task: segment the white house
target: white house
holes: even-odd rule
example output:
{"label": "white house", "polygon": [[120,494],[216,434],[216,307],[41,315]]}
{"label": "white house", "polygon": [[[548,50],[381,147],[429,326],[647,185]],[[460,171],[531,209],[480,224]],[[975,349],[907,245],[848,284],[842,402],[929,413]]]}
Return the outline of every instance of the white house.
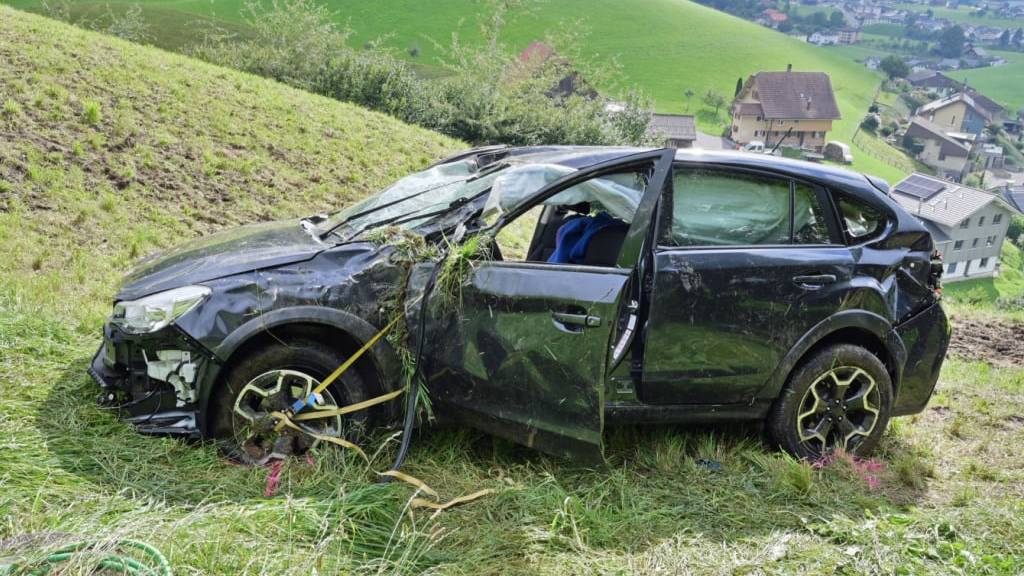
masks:
{"label": "white house", "polygon": [[946,266],[943,278],[946,282],[993,275],[997,270],[1002,245],[1012,216],[1017,211],[999,195],[945,181],[926,175],[915,173],[898,183],[892,190],[892,198],[922,221],[929,230]]}

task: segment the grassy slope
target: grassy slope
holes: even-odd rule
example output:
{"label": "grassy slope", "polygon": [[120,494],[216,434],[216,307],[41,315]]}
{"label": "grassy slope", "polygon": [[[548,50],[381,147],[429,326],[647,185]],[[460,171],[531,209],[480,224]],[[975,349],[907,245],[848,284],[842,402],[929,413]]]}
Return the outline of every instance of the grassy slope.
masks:
{"label": "grassy slope", "polygon": [[[623,66],[623,77],[614,86],[601,86],[613,92],[635,85],[654,98],[658,111],[697,113],[700,128],[717,134],[728,120],[723,109],[718,116],[701,104],[701,95],[711,88],[731,98],[737,77],[744,77],[759,70],[782,70],[791,62],[797,70],[827,71],[831,76],[843,117],[831,136],[847,143],[867,108],[881,77],[841,55],[686,0],[564,0],[531,4],[528,13],[510,20],[505,39],[515,50],[558,30],[575,31],[577,20],[590,32],[581,44],[584,64],[604,65],[613,57]],[[423,64],[434,62],[439,54],[434,42],[447,46],[454,29],[464,41],[478,40],[477,16],[486,5],[476,0],[450,0],[442,3],[413,0],[388,0],[384,2],[367,2],[360,0],[329,0],[340,22],[349,24],[354,31],[353,46],[381,37],[401,54],[415,45],[421,54],[412,61]],[[191,21],[195,14],[238,23],[242,0],[212,3],[205,0],[150,0],[141,4],[153,11],[162,37],[176,24],[168,11],[182,11],[178,26]],[[906,174],[854,148],[855,168],[896,181]],[[86,1],[75,3],[83,13],[108,4]],[[39,7],[39,0],[4,0],[23,7]],[[178,34],[187,38],[195,33],[186,26]],[[697,94],[688,103],[684,95],[688,88]]]}
{"label": "grassy slope", "polygon": [[1009,107],[1011,116],[1015,115],[1017,111],[1024,110],[1024,53],[999,51],[993,50],[992,54],[1005,58],[1009,63],[1000,66],[956,71],[950,74],[954,78],[960,80],[966,79],[969,84],[988,96]]}
{"label": "grassy slope", "polygon": [[[36,531],[65,531],[103,538],[130,537],[148,540],[164,551],[178,574],[418,573],[430,567],[443,574],[577,574],[587,571],[643,573],[879,573],[899,566],[916,573],[1010,573],[1024,561],[1023,430],[1016,418],[1024,408],[1022,371],[949,361],[931,411],[896,423],[878,454],[885,467],[874,489],[850,466],[834,465],[819,471],[763,449],[756,434],[742,428],[621,430],[610,435],[608,469],[580,469],[464,431],[431,431],[418,436],[407,469],[450,497],[486,486],[500,493],[432,520],[424,513],[404,514],[410,490],[402,485],[379,486],[361,462],[331,449],[316,450],[314,466],[289,462],[277,498],[261,496],[267,471],[230,466],[209,446],[140,436],[91,403],[97,389],[84,374],[117,275],[135,255],[238,222],[304,214],[352,199],[458,145],[361,110],[235,73],[0,8],[0,252],[0,521],[0,538]],[[393,442],[374,458],[374,469],[382,469],[393,455]],[[708,472],[699,459],[718,459],[722,472]]]}
{"label": "grassy slope", "polygon": [[[953,306],[958,310],[971,311],[980,311],[986,313],[1006,313],[1024,320],[1024,311],[1011,302],[1016,298],[1018,302],[1024,299],[1024,255],[1019,248],[1007,239],[1004,243],[1000,261],[1000,276],[974,279],[951,283],[945,286],[944,292]],[[1006,302],[1001,310],[995,305],[999,300]]]}

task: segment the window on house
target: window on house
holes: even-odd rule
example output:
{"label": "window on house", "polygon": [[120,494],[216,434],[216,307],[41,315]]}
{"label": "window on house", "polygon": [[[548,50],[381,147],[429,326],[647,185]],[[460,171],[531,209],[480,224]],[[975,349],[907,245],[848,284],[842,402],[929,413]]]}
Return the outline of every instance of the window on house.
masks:
{"label": "window on house", "polygon": [[763,119],[761,115],[758,115],[756,118],[757,121],[762,121]]}
{"label": "window on house", "polygon": [[986,246],[989,247],[993,246],[995,242],[996,236],[988,236],[986,240]]}
{"label": "window on house", "polygon": [[985,257],[980,260],[980,266],[981,268],[985,268],[988,266],[989,258]]}
{"label": "window on house", "polygon": [[1000,224],[1002,219],[1002,215],[1001,213],[993,216],[993,218],[992,223],[995,225]]}
{"label": "window on house", "polygon": [[963,242],[962,240],[956,240],[954,244],[953,250],[956,251],[962,250]]}
{"label": "window on house", "polygon": [[985,221],[985,216],[980,216],[982,217],[979,217],[978,225],[979,227],[984,225]]}
{"label": "window on house", "polygon": [[951,275],[955,273],[957,269],[958,263],[956,262],[951,262],[947,267],[946,273]]}
{"label": "window on house", "polygon": [[940,161],[944,161],[946,158],[945,152],[940,149],[938,157],[939,162]]}
{"label": "window on house", "polygon": [[980,242],[980,238],[974,238],[972,241],[972,246],[970,247],[974,248],[977,247],[978,243]]}
{"label": "window on house", "polygon": [[961,229],[965,229],[969,227],[969,223],[970,219],[968,218],[961,221],[959,226]]}

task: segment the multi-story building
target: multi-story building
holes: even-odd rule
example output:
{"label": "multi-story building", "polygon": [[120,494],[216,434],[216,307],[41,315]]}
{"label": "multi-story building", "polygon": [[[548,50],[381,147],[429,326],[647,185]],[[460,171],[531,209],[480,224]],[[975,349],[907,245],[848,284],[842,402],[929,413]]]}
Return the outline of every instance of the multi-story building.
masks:
{"label": "multi-story building", "polygon": [[831,130],[833,121],[841,118],[828,74],[820,72],[793,72],[790,65],[785,72],[759,72],[749,77],[732,104],[732,116],[731,139],[741,144],[757,141],[764,142],[766,147],[778,144],[821,152],[827,140],[827,133]]}
{"label": "multi-story building", "polygon": [[965,176],[968,168],[971,149],[970,145],[950,135],[939,126],[920,117],[913,117],[904,135],[904,141],[910,139],[920,147],[915,156],[918,160],[937,171],[941,176],[958,181]]}
{"label": "multi-story building", "polygon": [[947,282],[992,275],[997,271],[1002,245],[1012,216],[1016,210],[998,195],[916,173],[896,184],[892,191],[892,198],[922,221],[929,230],[945,264],[943,280]]}

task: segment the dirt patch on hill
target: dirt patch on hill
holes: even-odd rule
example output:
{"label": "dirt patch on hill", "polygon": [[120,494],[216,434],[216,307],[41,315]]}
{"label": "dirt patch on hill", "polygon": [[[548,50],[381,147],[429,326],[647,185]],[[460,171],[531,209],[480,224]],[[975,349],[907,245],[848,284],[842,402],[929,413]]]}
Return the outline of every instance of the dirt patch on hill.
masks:
{"label": "dirt patch on hill", "polygon": [[1013,324],[999,321],[964,318],[955,318],[953,334],[949,349],[951,355],[971,360],[982,360],[994,364],[1024,366],[1024,324]]}

